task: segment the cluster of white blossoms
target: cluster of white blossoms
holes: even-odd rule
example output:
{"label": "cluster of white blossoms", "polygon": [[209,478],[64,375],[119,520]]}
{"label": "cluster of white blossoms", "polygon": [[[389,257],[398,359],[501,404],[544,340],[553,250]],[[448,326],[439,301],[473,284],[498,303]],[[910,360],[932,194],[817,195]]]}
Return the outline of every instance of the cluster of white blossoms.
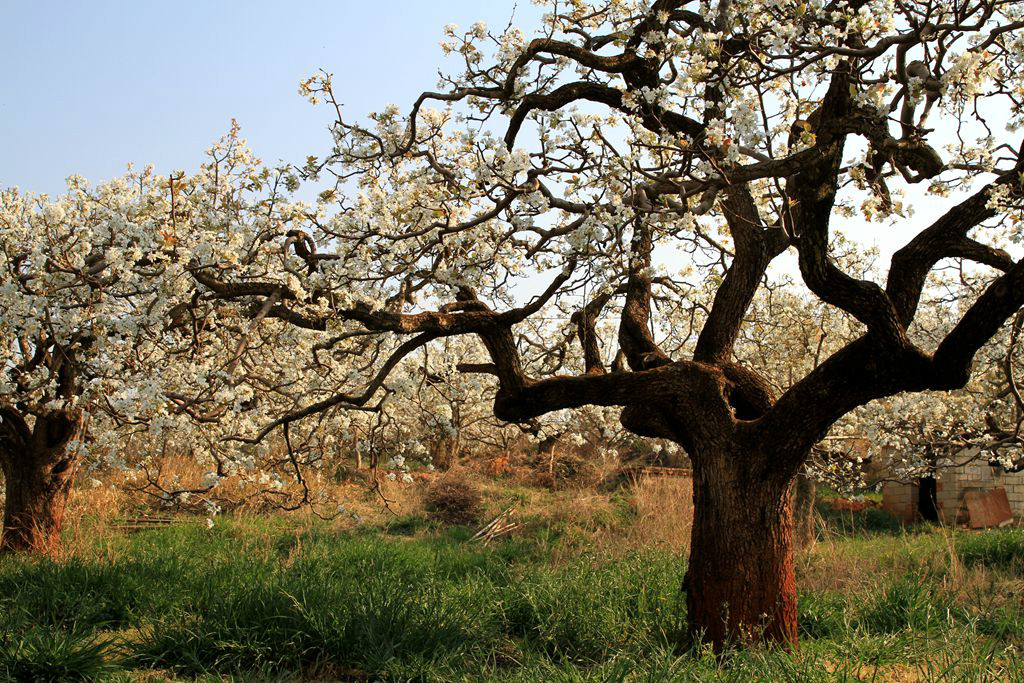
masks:
{"label": "cluster of white blossoms", "polygon": [[[7,371],[0,382],[0,400],[27,418],[63,411],[96,407],[131,423],[163,413],[151,372],[178,343],[164,328],[179,289],[181,270],[174,262],[166,239],[170,232],[160,180],[148,169],[90,190],[82,178],[70,178],[67,194],[55,199],[6,190],[0,196],[0,297],[0,362]],[[166,373],[170,385],[181,379],[173,366]]]}

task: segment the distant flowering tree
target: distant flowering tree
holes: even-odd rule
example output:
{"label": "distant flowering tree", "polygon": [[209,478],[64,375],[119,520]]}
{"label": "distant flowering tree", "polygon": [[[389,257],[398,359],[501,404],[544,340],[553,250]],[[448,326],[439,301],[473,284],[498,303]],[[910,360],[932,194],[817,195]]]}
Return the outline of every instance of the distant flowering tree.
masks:
{"label": "distant flowering tree", "polygon": [[[684,448],[693,461],[695,515],[686,583],[690,635],[718,646],[754,640],[796,642],[796,593],[791,537],[790,485],[815,445],[838,420],[861,405],[902,392],[955,390],[969,381],[973,356],[1024,303],[1024,265],[1006,250],[1021,239],[1022,149],[993,127],[998,119],[1015,129],[1024,119],[1024,5],[998,0],[958,3],[883,0],[575,2],[553,5],[539,37],[529,40],[514,27],[497,34],[478,24],[465,33],[450,26],[443,48],[460,59],[459,72],[443,78],[439,91],[420,94],[407,115],[390,106],[362,126],[345,119],[326,73],[301,83],[303,93],[338,108],[332,149],[305,167],[308,176],[338,180],[308,213],[304,232],[271,236],[277,248],[249,233],[241,252],[257,254],[249,260],[204,260],[196,272],[204,294],[331,337],[334,352],[370,343],[377,375],[369,382],[280,417],[267,428],[282,427],[326,408],[369,406],[402,358],[445,337],[475,335],[489,356],[461,367],[496,377],[494,414],[517,424],[554,412],[589,405],[621,408],[620,422],[635,434],[669,439]],[[815,298],[857,320],[864,332],[810,366],[781,393],[760,373],[735,359],[736,342],[773,261],[794,253],[803,284]],[[951,259],[977,265],[984,287],[958,310],[946,334],[925,344],[911,330],[929,271]],[[840,218],[861,232],[869,221],[890,221],[915,232],[893,258],[882,282],[836,261]],[[562,343],[532,321],[572,310],[583,367],[547,366],[535,351]],[[900,191],[913,185],[929,189],[946,211],[929,225],[911,218]],[[597,326],[617,323],[617,349],[601,347]],[[694,305],[694,287],[710,291],[711,305]],[[936,129],[961,131],[955,140],[935,134]]]}
{"label": "distant flowering tree", "polygon": [[160,181],[147,170],[92,189],[79,177],[70,178],[67,193],[54,201],[7,190],[0,195],[0,351],[4,373],[0,377],[0,456],[6,491],[1,549],[52,550],[58,540],[66,498],[79,463],[90,449],[117,457],[116,428],[141,420],[161,422],[162,383],[174,383],[173,343],[164,332],[176,297],[189,283],[173,276],[172,245],[174,228],[162,193],[155,192]]}
{"label": "distant flowering tree", "polygon": [[[211,492],[229,474],[242,474],[262,486],[257,489],[294,505],[274,471],[288,470],[302,480],[300,461],[269,462],[269,446],[240,447],[227,438],[271,419],[262,409],[281,412],[295,408],[316,390],[317,373],[293,362],[295,328],[282,322],[279,330],[262,327],[258,338],[247,334],[258,314],[210,305],[195,293],[194,266],[201,258],[229,262],[239,259],[236,226],[246,221],[253,230],[287,224],[292,215],[305,215],[273,189],[293,182],[260,166],[237,137],[236,128],[209,152],[208,162],[194,175],[157,176],[149,168],[91,188],[82,177],[69,178],[67,193],[55,198],[5,190],[0,195],[0,454],[5,486],[4,519],[0,550],[52,551],[58,543],[66,501],[76,473],[83,462],[146,470],[146,454],[123,451],[132,435],[141,435],[159,450],[194,454],[208,463],[211,471],[197,487],[158,491],[169,503]],[[299,376],[305,389],[298,397],[290,393]],[[308,502],[308,487],[302,486],[301,502]]]}

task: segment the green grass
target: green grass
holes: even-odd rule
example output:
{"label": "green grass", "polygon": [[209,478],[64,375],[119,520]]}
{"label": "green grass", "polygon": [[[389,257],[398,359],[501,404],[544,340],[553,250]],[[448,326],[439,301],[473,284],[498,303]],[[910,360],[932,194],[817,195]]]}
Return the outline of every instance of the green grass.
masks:
{"label": "green grass", "polygon": [[542,530],[485,547],[468,543],[465,529],[440,529],[407,519],[389,529],[339,534],[325,524],[295,531],[274,520],[251,518],[207,528],[195,523],[123,537],[101,554],[61,562],[13,557],[0,560],[0,681],[140,680],[255,681],[346,680],[427,681],[845,681],[883,679],[896,671],[907,680],[966,681],[1024,681],[1015,654],[1024,643],[1024,616],[1020,601],[1000,597],[1006,586],[1020,585],[1020,567],[1006,549],[1019,538],[1007,532],[984,545],[977,534],[955,536],[956,553],[990,588],[969,593],[954,586],[945,538],[937,533],[839,538],[835,543],[853,558],[872,558],[873,575],[849,588],[801,592],[799,602],[801,649],[797,656],[765,650],[722,657],[679,651],[686,611],[679,590],[685,563],[680,555],[651,551],[617,558],[588,556],[553,565],[552,535]]}
{"label": "green grass", "polygon": [[43,626],[37,626],[4,635],[0,640],[0,680],[22,683],[98,680],[121,669],[116,650],[109,641],[101,638],[99,634],[71,629],[55,629]]}
{"label": "green grass", "polygon": [[883,509],[871,507],[860,511],[838,510],[826,504],[816,504],[816,512],[823,524],[831,535],[852,537],[876,534],[887,535],[896,535],[922,527],[909,526]]}
{"label": "green grass", "polygon": [[1024,528],[1011,529],[992,530],[981,533],[963,534],[957,538],[956,551],[965,565],[1014,570],[1024,574]]}

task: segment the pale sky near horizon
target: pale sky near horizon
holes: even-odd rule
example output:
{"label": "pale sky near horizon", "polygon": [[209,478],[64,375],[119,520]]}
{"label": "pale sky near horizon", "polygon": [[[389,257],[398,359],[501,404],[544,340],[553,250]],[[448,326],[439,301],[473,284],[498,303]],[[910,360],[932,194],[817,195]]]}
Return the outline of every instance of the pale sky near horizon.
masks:
{"label": "pale sky near horizon", "polygon": [[479,19],[498,30],[506,25],[515,8],[515,23],[529,34],[538,27],[541,10],[526,0],[436,0],[392,0],[373,3],[353,0],[304,0],[287,5],[269,0],[156,2],[116,0],[0,1],[0,60],[5,70],[0,82],[0,187],[17,186],[29,192],[61,193],[66,176],[78,173],[94,183],[123,174],[127,163],[155,164],[159,173],[196,168],[205,149],[227,131],[234,117],[253,150],[264,162],[301,161],[309,154],[322,155],[331,143],[327,131],[332,111],[312,105],[298,94],[298,82],[322,68],[334,74],[335,91],[344,102],[346,115],[357,119],[392,102],[405,110],[422,90],[436,88],[438,68],[458,69],[457,60],[444,57],[439,47],[445,23],[468,27]]}

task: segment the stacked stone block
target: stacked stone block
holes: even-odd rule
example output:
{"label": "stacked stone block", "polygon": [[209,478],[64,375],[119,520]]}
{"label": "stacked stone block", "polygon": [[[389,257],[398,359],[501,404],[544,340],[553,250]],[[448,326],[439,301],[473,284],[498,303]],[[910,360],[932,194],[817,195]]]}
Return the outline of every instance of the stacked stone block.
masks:
{"label": "stacked stone block", "polygon": [[919,489],[917,483],[897,482],[888,482],[883,488],[883,508],[900,519],[907,522],[915,521],[918,513]]}

